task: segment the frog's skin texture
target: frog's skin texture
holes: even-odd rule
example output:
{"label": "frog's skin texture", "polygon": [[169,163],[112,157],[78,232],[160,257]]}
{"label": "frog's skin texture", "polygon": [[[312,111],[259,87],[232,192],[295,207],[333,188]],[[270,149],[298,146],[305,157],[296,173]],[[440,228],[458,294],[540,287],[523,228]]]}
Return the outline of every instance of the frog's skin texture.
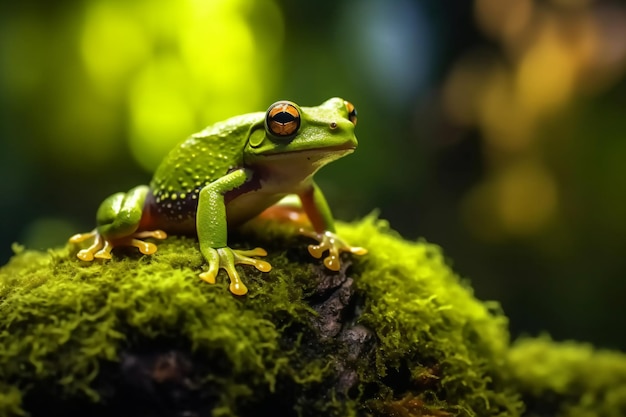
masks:
{"label": "frog's skin texture", "polygon": [[190,137],[171,151],[158,168],[149,186],[139,186],[126,193],[117,193],[105,199],[97,211],[97,228],[90,233],[78,234],[70,238],[70,243],[77,243],[93,238],[93,245],[76,253],[80,260],[111,259],[111,250],[117,246],[135,246],[145,255],[156,253],[156,244],[142,240],[146,238],[165,239],[168,234],[197,234],[200,249],[209,268],[199,276],[204,280],[213,284],[220,268],[225,269],[230,277],[230,292],[241,296],[248,291],[235,268],[235,264],[249,264],[266,273],[272,268],[268,262],[254,257],[267,255],[264,249],[234,250],[227,246],[228,229],[238,226],[278,203],[282,199],[297,196],[313,230],[300,229],[303,234],[319,241],[318,245],[309,245],[309,253],[318,259],[328,250],[324,265],[331,270],[340,270],[340,252],[364,254],[366,249],[351,246],[336,236],[333,217],[323,194],[313,179],[313,175],[324,165],[354,151],[357,146],[354,130],[356,123],[356,110],[352,104],[340,98],[333,98],[316,107],[301,107],[289,101],[280,101],[271,105],[267,111],[238,116],[213,125]]}

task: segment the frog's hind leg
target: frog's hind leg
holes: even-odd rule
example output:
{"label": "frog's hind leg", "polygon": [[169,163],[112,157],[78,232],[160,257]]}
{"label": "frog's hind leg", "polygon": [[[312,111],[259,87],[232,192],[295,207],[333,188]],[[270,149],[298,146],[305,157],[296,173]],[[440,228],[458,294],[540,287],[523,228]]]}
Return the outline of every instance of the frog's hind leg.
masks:
{"label": "frog's hind leg", "polygon": [[117,193],[106,199],[100,206],[97,213],[98,227],[92,232],[74,235],[70,239],[70,243],[79,243],[93,237],[94,241],[92,245],[85,249],[80,250],[77,254],[78,258],[85,261],[91,261],[95,258],[102,259],[111,259],[111,250],[118,246],[133,246],[138,248],[141,253],[149,255],[157,251],[157,245],[141,240],[149,237],[164,240],[167,236],[163,230],[144,231],[137,231],[142,218],[144,203],[149,190],[147,186],[139,186],[126,193]]}
{"label": "frog's hind leg", "polygon": [[250,222],[275,222],[280,224],[293,226],[295,228],[312,228],[311,222],[307,216],[297,195],[295,194],[289,194],[281,199],[279,202],[267,208]]}

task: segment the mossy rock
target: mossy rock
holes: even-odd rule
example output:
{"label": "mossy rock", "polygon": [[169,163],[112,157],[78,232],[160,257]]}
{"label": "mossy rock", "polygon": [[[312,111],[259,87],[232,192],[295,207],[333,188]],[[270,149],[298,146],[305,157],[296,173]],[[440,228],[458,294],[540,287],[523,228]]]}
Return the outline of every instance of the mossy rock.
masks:
{"label": "mossy rock", "polygon": [[524,338],[515,342],[510,351],[508,363],[511,374],[511,380],[521,394],[526,406],[526,415],[536,417],[558,416],[563,417],[626,417],[626,356],[622,353],[606,350],[597,350],[588,344],[571,342],[555,343],[545,336],[538,338]]}
{"label": "mossy rock", "polygon": [[[133,250],[117,251],[112,261],[87,263],[75,259],[75,247],[47,252],[20,251],[0,271],[0,415],[183,416],[520,416],[531,402],[535,410],[549,410],[560,416],[573,409],[568,387],[552,387],[551,376],[535,374],[519,359],[528,355],[535,364],[542,361],[522,344],[510,349],[506,318],[495,303],[478,302],[468,285],[453,272],[437,245],[403,240],[383,221],[370,217],[355,224],[340,224],[339,233],[351,243],[369,248],[366,257],[345,256],[341,272],[327,272],[320,261],[308,256],[306,239],[273,232],[261,237],[249,234],[232,239],[233,246],[264,246],[273,270],[264,274],[250,267],[237,267],[250,292],[241,298],[229,293],[226,275],[220,272],[217,285],[209,285],[197,277],[204,264],[194,239],[174,236],[161,243],[155,256],[142,256]],[[622,366],[612,377],[621,382],[621,390],[613,390],[608,411],[626,405],[624,378],[626,359],[616,352],[614,361]],[[607,386],[595,384],[596,402],[601,402]],[[543,403],[543,395],[562,389],[564,395]],[[571,384],[586,376],[574,373]],[[551,349],[542,338],[536,343]],[[583,355],[584,364],[594,359]]]}

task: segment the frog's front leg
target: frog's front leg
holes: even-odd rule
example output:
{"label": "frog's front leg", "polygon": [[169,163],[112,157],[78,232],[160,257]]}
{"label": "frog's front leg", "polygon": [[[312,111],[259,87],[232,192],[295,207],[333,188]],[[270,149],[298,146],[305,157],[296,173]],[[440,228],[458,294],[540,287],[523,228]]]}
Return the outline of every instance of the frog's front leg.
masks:
{"label": "frog's front leg", "polygon": [[91,261],[95,258],[102,259],[111,259],[111,250],[117,246],[135,246],[144,254],[154,254],[158,248],[152,243],[141,240],[148,237],[159,239],[164,239],[168,236],[162,230],[146,231],[137,232],[143,212],[144,203],[149,190],[148,186],[138,186],[126,193],[117,193],[107,198],[100,206],[97,213],[97,228],[91,232],[73,235],[69,240],[70,243],[80,243],[90,238],[94,238],[92,245],[85,249],[80,250],[77,254],[78,258],[84,261]]}
{"label": "frog's front leg", "polygon": [[340,252],[349,252],[356,255],[363,255],[367,253],[366,248],[352,246],[335,234],[335,230],[334,221],[330,209],[322,192],[316,184],[312,183],[311,187],[298,194],[303,208],[315,231],[308,230],[304,228],[300,229],[300,233],[318,241],[318,245],[309,245],[308,250],[311,255],[316,258],[321,258],[324,252],[328,250],[328,255],[324,260],[324,265],[329,269],[335,271],[339,271],[341,265],[340,256]]}
{"label": "frog's front leg", "polygon": [[200,249],[209,266],[208,271],[201,273],[199,277],[213,285],[220,268],[225,269],[230,279],[230,291],[236,295],[244,295],[249,291],[240,278],[235,268],[235,264],[244,264],[251,265],[263,272],[271,271],[271,266],[268,262],[251,257],[254,256],[264,256],[268,254],[263,248],[257,248],[250,250],[234,250],[227,246],[227,226],[226,209],[224,199],[224,194],[242,185],[251,178],[252,172],[243,168],[232,172],[204,187],[200,192],[196,218],[196,226]]}

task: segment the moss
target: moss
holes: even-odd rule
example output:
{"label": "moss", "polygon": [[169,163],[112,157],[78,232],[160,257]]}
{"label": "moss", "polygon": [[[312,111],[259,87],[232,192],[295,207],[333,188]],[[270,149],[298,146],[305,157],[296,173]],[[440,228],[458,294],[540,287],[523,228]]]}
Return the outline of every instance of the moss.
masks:
{"label": "moss", "polygon": [[371,249],[367,266],[362,271],[355,284],[367,295],[361,321],[375,331],[380,343],[376,356],[376,376],[393,375],[395,385],[400,378],[403,384],[388,392],[385,401],[389,401],[402,390],[421,390],[443,409],[462,415],[517,415],[521,408],[514,394],[504,387],[498,377],[497,371],[504,361],[509,341],[506,319],[496,303],[482,303],[475,298],[467,282],[461,281],[448,265],[439,247],[422,241],[414,243],[402,240],[381,222],[376,230],[371,222],[364,222],[342,231],[347,240],[358,240],[360,244]]}
{"label": "moss", "polygon": [[514,352],[524,352],[522,344],[510,351],[506,319],[496,304],[477,301],[468,285],[452,271],[439,247],[422,241],[409,243],[390,230],[386,222],[370,217],[355,224],[341,224],[339,233],[352,243],[369,248],[369,254],[361,258],[344,257],[344,270],[331,274],[306,253],[307,239],[287,236],[280,229],[265,230],[265,238],[249,234],[233,239],[235,246],[265,246],[274,269],[266,275],[251,268],[238,268],[250,291],[246,297],[231,296],[223,273],[215,286],[207,284],[196,277],[204,263],[193,239],[172,236],[159,245],[157,254],[145,257],[132,250],[116,252],[113,262],[85,264],[74,257],[76,247],[41,252],[20,250],[0,272],[0,415],[48,415],[51,409],[67,415],[157,415],[150,407],[158,407],[160,415],[247,416],[270,414],[289,416],[447,416],[519,416],[524,412],[521,398],[543,395],[532,390],[534,375],[522,373]]}
{"label": "moss", "polygon": [[575,417],[606,417],[626,415],[626,354],[605,350],[595,350],[591,345],[573,342],[556,343],[545,336],[540,338],[524,338],[515,343],[509,353],[509,360],[512,377],[518,391],[523,394],[530,414],[536,416]]}

